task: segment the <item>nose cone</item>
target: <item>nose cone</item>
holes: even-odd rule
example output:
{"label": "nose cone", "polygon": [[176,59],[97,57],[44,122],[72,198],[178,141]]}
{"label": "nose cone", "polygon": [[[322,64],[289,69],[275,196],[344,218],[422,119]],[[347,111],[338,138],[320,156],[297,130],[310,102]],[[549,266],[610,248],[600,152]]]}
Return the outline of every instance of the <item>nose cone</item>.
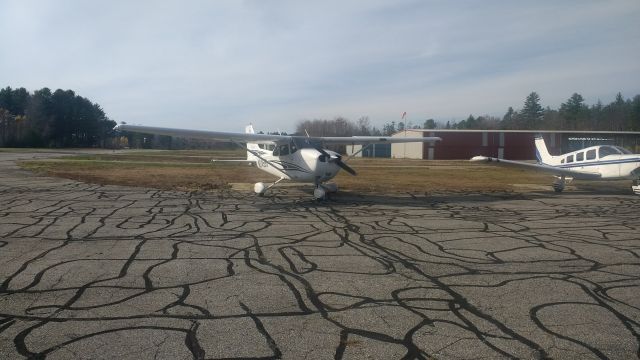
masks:
{"label": "nose cone", "polygon": [[338,170],[336,172],[340,169],[344,170],[350,174],[355,176],[357,174],[355,170],[342,161],[342,155],[333,151],[328,151],[326,152],[330,155],[330,159],[329,161],[332,165],[336,166]]}

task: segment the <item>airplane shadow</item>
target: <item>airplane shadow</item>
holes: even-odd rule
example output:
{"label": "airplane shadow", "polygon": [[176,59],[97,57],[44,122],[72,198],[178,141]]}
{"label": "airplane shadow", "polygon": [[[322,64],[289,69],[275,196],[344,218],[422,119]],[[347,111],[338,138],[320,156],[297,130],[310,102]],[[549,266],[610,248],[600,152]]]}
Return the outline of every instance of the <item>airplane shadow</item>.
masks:
{"label": "airplane shadow", "polygon": [[561,193],[556,193],[552,190],[546,191],[525,192],[517,191],[510,192],[504,191],[488,191],[478,192],[464,191],[384,194],[354,191],[340,191],[330,194],[326,200],[313,200],[313,191],[307,188],[291,189],[278,189],[260,198],[264,201],[256,201],[254,205],[270,207],[277,205],[287,206],[291,205],[307,207],[335,207],[359,205],[366,206],[420,207],[427,208],[440,204],[455,203],[475,203],[479,204],[518,200],[531,201],[540,201],[566,199],[568,201],[575,201],[581,199],[593,200],[602,197],[621,197],[625,199],[640,199],[635,195],[620,188],[586,187],[568,189]]}

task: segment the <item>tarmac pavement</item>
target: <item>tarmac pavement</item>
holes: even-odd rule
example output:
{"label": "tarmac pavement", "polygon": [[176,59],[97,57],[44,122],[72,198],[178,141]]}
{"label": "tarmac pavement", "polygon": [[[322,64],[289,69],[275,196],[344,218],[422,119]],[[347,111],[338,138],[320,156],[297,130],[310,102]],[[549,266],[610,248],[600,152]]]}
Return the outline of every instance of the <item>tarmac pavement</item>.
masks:
{"label": "tarmac pavement", "polygon": [[189,193],[116,186],[106,186],[38,176],[16,168],[15,160],[56,155],[44,153],[0,153],[0,359],[38,358],[57,359],[196,359],[274,358],[297,359],[388,359],[405,358],[466,359],[489,358],[623,359],[638,358],[640,342],[640,196],[621,194],[531,192],[527,193],[368,195],[340,193],[327,202],[313,202],[309,192],[287,187],[260,198],[248,191]]}

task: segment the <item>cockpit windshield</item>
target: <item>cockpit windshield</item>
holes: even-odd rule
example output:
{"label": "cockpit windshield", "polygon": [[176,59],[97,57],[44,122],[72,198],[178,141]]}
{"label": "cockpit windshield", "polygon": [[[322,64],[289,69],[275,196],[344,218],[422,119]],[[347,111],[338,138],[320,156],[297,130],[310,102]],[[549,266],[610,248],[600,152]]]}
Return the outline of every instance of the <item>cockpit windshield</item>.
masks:
{"label": "cockpit windshield", "polygon": [[602,158],[610,155],[631,154],[632,154],[630,151],[624,148],[616,146],[601,146],[599,149],[598,154],[599,152],[599,158]]}
{"label": "cockpit windshield", "polygon": [[632,152],[625,148],[616,146],[614,147],[619,150],[622,154],[633,154]]}
{"label": "cockpit windshield", "polygon": [[321,142],[316,140],[312,138],[304,137],[293,137],[293,145],[294,143],[296,147],[300,149],[305,148],[321,148],[322,146]]}

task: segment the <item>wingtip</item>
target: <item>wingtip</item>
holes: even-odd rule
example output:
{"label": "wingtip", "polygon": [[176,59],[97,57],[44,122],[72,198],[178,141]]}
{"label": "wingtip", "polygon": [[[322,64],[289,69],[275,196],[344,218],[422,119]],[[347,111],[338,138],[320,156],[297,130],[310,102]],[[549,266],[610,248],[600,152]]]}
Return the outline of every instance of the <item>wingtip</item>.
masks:
{"label": "wingtip", "polygon": [[490,158],[483,156],[475,156],[471,158],[470,161],[475,162],[485,161],[489,161]]}

